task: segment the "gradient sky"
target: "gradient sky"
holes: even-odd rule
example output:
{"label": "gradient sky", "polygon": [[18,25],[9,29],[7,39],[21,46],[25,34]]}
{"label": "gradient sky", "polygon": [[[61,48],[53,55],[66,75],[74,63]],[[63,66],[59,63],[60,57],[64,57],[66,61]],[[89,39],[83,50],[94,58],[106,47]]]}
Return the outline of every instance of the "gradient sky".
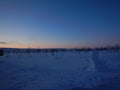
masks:
{"label": "gradient sky", "polygon": [[110,45],[120,44],[120,0],[0,0],[0,47],[27,47],[32,46],[30,47],[49,48],[57,48],[55,47],[62,48],[67,48],[84,47],[88,47],[86,46],[92,47]]}

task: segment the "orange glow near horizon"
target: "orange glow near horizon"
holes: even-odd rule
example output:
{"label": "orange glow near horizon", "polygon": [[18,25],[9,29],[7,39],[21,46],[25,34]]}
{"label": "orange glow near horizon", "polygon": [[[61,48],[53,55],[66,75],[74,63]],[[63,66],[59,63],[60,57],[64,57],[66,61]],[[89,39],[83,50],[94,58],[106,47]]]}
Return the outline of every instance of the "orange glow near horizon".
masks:
{"label": "orange glow near horizon", "polygon": [[70,46],[66,45],[67,46],[61,45],[33,45],[19,44],[2,44],[1,43],[0,48],[83,48],[92,47],[93,49],[93,46],[88,46],[84,45],[80,46],[68,45]]}
{"label": "orange glow near horizon", "polygon": [[24,45],[18,45],[14,44],[14,45],[9,44],[5,45],[3,44],[1,45],[0,46],[2,48],[28,48],[28,46]]}
{"label": "orange glow near horizon", "polygon": [[60,44],[62,45],[58,44],[48,44],[50,45],[46,44],[37,44],[39,45],[35,44],[0,44],[0,48],[91,48],[102,47],[106,47],[104,46],[98,45],[94,45],[90,44],[92,45],[87,44],[81,45],[66,45],[68,44],[64,45]]}
{"label": "orange glow near horizon", "polygon": [[[33,45],[23,44],[0,44],[0,48],[81,48],[79,46],[67,45],[44,45],[46,44],[42,45],[44,44],[40,45],[31,44]],[[85,46],[84,47],[85,49]]]}

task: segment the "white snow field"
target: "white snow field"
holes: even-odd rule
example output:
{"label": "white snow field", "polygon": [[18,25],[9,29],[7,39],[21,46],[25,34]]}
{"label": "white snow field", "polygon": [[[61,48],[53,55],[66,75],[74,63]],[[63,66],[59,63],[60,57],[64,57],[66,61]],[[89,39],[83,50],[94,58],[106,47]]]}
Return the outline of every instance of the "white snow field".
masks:
{"label": "white snow field", "polygon": [[51,53],[47,53],[47,56],[44,52],[38,53],[29,53],[31,54],[25,53],[13,53],[7,54],[7,53],[3,56],[0,57],[0,90],[120,90],[120,51],[114,52],[115,51],[111,51],[107,50],[109,51],[91,51],[87,52],[81,51],[80,53],[70,52],[58,52],[54,55],[51,55]]}

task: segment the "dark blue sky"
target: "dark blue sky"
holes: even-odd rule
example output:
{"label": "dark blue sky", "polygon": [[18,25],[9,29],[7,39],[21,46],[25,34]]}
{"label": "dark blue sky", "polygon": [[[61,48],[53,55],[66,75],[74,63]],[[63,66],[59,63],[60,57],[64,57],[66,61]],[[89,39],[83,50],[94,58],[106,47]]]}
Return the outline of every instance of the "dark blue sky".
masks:
{"label": "dark blue sky", "polygon": [[85,47],[87,46],[92,47],[110,45],[120,44],[120,1],[118,0],[0,0],[0,42],[7,42],[4,44],[0,44],[1,47],[5,46],[8,47],[27,47],[31,44],[31,47],[49,48],[64,47],[68,48],[71,47]]}

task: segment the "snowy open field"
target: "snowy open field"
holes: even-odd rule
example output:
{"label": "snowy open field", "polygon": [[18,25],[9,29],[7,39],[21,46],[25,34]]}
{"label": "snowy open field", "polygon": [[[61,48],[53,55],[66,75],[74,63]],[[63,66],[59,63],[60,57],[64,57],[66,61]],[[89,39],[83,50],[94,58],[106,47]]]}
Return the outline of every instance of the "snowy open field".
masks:
{"label": "snowy open field", "polygon": [[[25,53],[5,53],[5,55],[0,57],[0,90],[120,90],[120,51],[115,51],[117,52],[111,51],[95,51],[97,52],[91,51],[87,52],[81,51],[80,53],[72,52],[58,52],[53,55],[50,54],[52,53],[47,53],[47,54],[43,52],[37,53],[29,53],[31,54]],[[93,55],[96,54],[98,55]]]}

